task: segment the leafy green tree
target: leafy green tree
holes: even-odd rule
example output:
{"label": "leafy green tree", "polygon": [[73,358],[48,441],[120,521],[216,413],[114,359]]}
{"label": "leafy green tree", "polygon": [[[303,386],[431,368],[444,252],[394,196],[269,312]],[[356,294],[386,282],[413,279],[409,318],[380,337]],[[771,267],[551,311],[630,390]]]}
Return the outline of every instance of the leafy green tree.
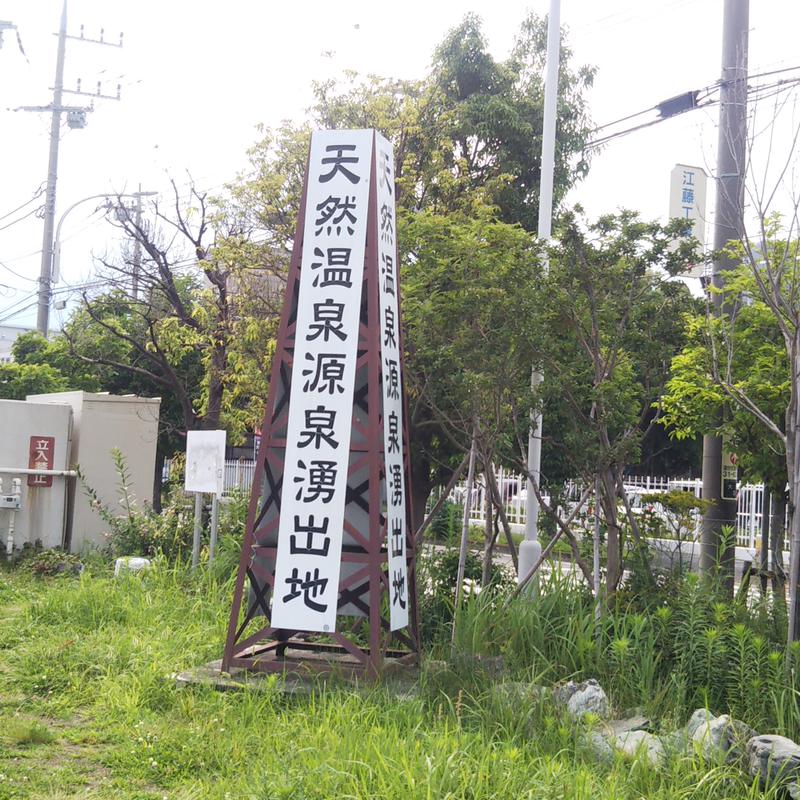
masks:
{"label": "leafy green tree", "polygon": [[54,368],[46,364],[22,364],[12,362],[0,365],[0,399],[24,400],[28,394],[37,394],[61,391],[67,388],[66,379]]}
{"label": "leafy green tree", "polygon": [[[490,55],[478,18],[470,14],[446,36],[435,52],[430,74],[418,82],[347,74],[343,80],[315,84],[315,101],[306,124],[298,127],[284,125],[275,131],[264,130],[264,136],[250,151],[250,167],[231,187],[231,212],[240,216],[249,231],[265,231],[259,257],[261,264],[277,276],[286,267],[291,249],[311,129],[315,128],[378,128],[394,145],[399,244],[407,252],[418,246],[420,230],[452,214],[454,230],[470,218],[485,220],[488,207],[495,221],[533,230],[537,213],[540,164],[546,24],[533,14],[523,20],[510,57],[499,62]],[[438,429],[441,414],[426,404],[430,398],[430,382],[424,376],[430,364],[416,364],[417,353],[425,353],[424,327],[412,318],[413,311],[403,310],[407,328],[406,383],[412,398],[411,430],[416,485],[420,487],[414,508],[419,524],[430,485],[447,478],[464,445],[463,436],[456,445],[447,428]],[[585,97],[594,75],[591,67],[574,68],[568,46],[562,47],[558,117],[559,142],[556,155],[556,200],[587,172],[588,164],[581,154],[591,129]],[[405,269],[414,270],[410,257],[401,253]],[[484,362],[492,361],[491,343],[483,342],[488,349]],[[416,214],[432,214],[416,223]],[[414,242],[406,248],[406,237]]]}
{"label": "leafy green tree", "polygon": [[[453,448],[463,452],[474,438],[487,480],[494,474],[493,465],[507,454],[513,427],[511,411],[528,391],[531,357],[528,347],[528,321],[533,311],[533,298],[540,271],[538,245],[522,227],[497,221],[489,208],[477,216],[439,215],[428,212],[407,215],[403,265],[404,305],[408,355],[415,372],[410,392],[411,424],[416,445],[423,443],[427,454],[444,454]],[[424,504],[434,478],[429,469],[415,472],[416,503]],[[484,552],[484,580],[490,576],[494,534],[488,529]],[[426,465],[425,458],[411,463]]]}
{"label": "leafy green tree", "polygon": [[[653,423],[651,406],[658,401],[667,378],[670,359],[683,345],[682,314],[693,307],[687,287],[669,277],[688,267],[693,243],[673,247],[680,227],[643,222],[633,212],[620,212],[588,225],[577,213],[565,214],[559,222],[549,270],[539,283],[536,300],[537,313],[531,317],[529,332],[533,358],[546,376],[536,398],[543,409],[545,424],[543,435],[559,448],[572,474],[589,486],[599,480],[601,505],[607,532],[607,591],[613,594],[622,578],[624,543],[618,500],[627,505],[623,484],[624,467],[638,462],[642,440]],[[560,409],[563,425],[554,437],[546,422],[552,409]],[[627,515],[635,535],[637,530],[631,515]],[[527,415],[521,414],[520,423],[527,423]],[[525,435],[524,428],[519,430],[520,443]]]}

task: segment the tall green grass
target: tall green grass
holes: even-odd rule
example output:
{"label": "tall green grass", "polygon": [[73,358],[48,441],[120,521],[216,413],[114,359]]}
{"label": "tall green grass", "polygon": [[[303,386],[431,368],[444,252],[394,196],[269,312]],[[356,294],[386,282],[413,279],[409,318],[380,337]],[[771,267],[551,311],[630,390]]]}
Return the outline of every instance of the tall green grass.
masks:
{"label": "tall green grass", "polygon": [[465,652],[502,655],[512,672],[547,682],[596,677],[605,688],[619,711],[639,705],[657,718],[676,724],[703,705],[719,713],[730,713],[764,732],[774,732],[798,739],[800,735],[800,681],[798,677],[799,646],[785,653],[780,615],[762,601],[754,604],[721,602],[719,594],[694,575],[688,575],[649,597],[647,605],[622,593],[616,605],[596,621],[594,599],[582,585],[556,571],[543,580],[536,600],[521,598],[506,606],[499,597],[483,594],[466,605],[457,626],[458,646]]}
{"label": "tall green grass", "polygon": [[[160,560],[150,572],[113,579],[104,572],[45,581],[1,573],[0,613],[14,605],[14,615],[0,627],[0,789],[0,798],[223,798],[572,798],[580,800],[764,797],[756,785],[735,769],[702,766],[694,757],[676,758],[660,771],[619,757],[607,764],[596,763],[580,730],[544,699],[522,702],[511,692],[498,691],[497,678],[461,659],[447,672],[424,672],[418,694],[397,694],[388,683],[368,688],[331,684],[314,686],[308,696],[284,696],[275,678],[248,692],[222,693],[205,688],[176,690],[170,674],[220,656],[231,596],[230,565],[195,575]],[[551,681],[594,674],[607,686],[616,704],[654,702],[677,718],[703,695],[705,675],[716,679],[721,668],[713,657],[708,668],[681,666],[681,640],[675,630],[690,625],[661,611],[608,614],[597,639],[591,600],[580,587],[553,578],[536,602],[519,602],[504,611],[499,596],[486,592],[467,603],[458,628],[459,653],[503,653],[512,677]],[[725,646],[762,654],[738,658],[723,674],[752,681],[770,673],[773,642],[767,637],[759,647],[700,599],[691,613],[700,634],[710,627],[725,628]],[[682,694],[653,696],[670,685],[672,668]],[[797,717],[785,695],[787,721]],[[745,695],[746,713],[755,700],[753,691]],[[723,680],[722,700],[734,696]],[[747,619],[735,620],[757,636]]]}

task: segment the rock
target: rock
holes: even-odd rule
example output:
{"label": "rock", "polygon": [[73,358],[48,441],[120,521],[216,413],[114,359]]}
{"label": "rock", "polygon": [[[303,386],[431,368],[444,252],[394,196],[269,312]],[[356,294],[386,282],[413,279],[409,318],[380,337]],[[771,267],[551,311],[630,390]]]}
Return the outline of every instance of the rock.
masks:
{"label": "rock", "polygon": [[650,720],[640,714],[623,719],[609,721],[603,727],[603,732],[612,739],[631,731],[648,730],[650,726]]}
{"label": "rock", "polygon": [[120,575],[122,571],[137,572],[148,568],[152,565],[150,559],[139,557],[122,557],[116,559],[115,564],[114,573],[115,577]]}
{"label": "rock", "polygon": [[747,741],[754,736],[755,732],[741,721],[733,719],[728,715],[722,715],[703,722],[695,728],[691,738],[691,743],[698,748],[704,758],[710,761],[724,761],[731,763],[744,760]]}
{"label": "rock", "polygon": [[496,698],[511,705],[520,706],[522,710],[529,706],[537,703],[549,694],[549,690],[545,687],[537,684],[520,681],[509,681],[493,684],[491,688],[491,694]]}
{"label": "rock", "polygon": [[579,748],[585,751],[593,760],[606,765],[613,763],[614,757],[614,749],[604,735],[595,729],[591,731],[585,731],[580,735],[579,742]]}
{"label": "rock", "polygon": [[697,730],[716,718],[711,712],[704,708],[701,708],[694,711],[685,726],[676,730],[661,736],[661,741],[665,751],[671,754],[684,755],[693,748],[692,739]]}
{"label": "rock", "polygon": [[591,713],[603,719],[607,719],[610,714],[610,705],[607,697],[603,689],[595,679],[589,679],[583,682],[578,683],[571,681],[553,690],[553,699],[556,704],[565,706],[570,715],[575,719],[580,719],[587,713]]}
{"label": "rock", "polygon": [[645,756],[653,766],[658,766],[666,757],[664,746],[657,735],[641,730],[632,730],[617,737],[614,743],[617,748],[630,757]]}
{"label": "rock", "polygon": [[797,781],[800,776],[800,746],[790,739],[777,735],[759,735],[749,739],[746,746],[749,773],[754,777],[759,777],[762,787],[766,788],[773,785],[784,785],[792,797],[799,797]]}
{"label": "rock", "polygon": [[687,739],[691,740],[698,728],[714,719],[714,715],[706,708],[701,708],[694,711],[687,723],[685,730]]}

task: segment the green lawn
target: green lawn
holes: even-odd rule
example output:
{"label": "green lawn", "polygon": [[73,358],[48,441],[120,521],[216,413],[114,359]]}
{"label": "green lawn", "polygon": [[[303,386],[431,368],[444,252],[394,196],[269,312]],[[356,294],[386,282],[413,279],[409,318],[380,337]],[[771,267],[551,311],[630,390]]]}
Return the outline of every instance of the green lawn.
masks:
{"label": "green lawn", "polygon": [[169,674],[219,657],[230,599],[230,584],[204,574],[192,579],[183,571],[160,567],[147,576],[115,580],[105,574],[43,580],[18,572],[0,572],[0,798],[237,798],[538,798],[567,799],[670,798],[753,798],[765,796],[734,770],[720,767],[708,771],[693,758],[675,759],[663,772],[620,758],[600,766],[582,749],[580,731],[547,704],[521,704],[494,690],[491,681],[457,674],[425,682],[418,696],[399,699],[383,686],[362,693],[345,686],[322,686],[309,697],[285,697],[274,680],[252,691],[222,693],[204,689],[176,689]]}

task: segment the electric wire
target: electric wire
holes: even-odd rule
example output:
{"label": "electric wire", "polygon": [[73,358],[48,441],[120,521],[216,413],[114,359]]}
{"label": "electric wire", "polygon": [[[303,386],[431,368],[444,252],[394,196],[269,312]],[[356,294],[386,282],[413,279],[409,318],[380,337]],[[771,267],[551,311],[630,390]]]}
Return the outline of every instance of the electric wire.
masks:
{"label": "electric wire", "polygon": [[31,198],[16,208],[0,216],[0,221],[3,220],[21,210],[40,197],[44,191],[45,185],[43,182],[39,187]]}
{"label": "electric wire", "polygon": [[15,225],[33,215],[41,212],[44,206],[39,206],[26,214],[0,227],[0,231],[5,230]]}

